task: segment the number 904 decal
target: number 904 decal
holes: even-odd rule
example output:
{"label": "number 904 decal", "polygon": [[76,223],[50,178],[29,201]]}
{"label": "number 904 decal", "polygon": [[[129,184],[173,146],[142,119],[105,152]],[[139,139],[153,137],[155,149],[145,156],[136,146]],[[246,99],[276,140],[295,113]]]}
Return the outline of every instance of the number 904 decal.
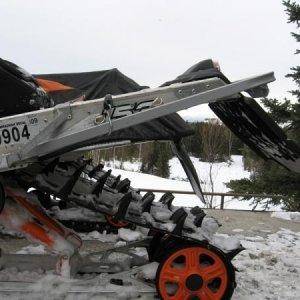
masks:
{"label": "number 904 decal", "polygon": [[3,129],[0,129],[0,145],[6,144],[15,143],[19,142],[23,137],[24,140],[24,138],[28,140],[30,136],[30,134],[28,130],[28,126],[25,124],[23,125],[18,125],[7,127]]}

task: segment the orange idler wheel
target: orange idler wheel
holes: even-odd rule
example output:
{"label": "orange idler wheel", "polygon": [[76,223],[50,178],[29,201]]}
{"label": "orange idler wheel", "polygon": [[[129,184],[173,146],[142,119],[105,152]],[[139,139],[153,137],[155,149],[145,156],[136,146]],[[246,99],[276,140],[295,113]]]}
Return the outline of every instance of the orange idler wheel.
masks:
{"label": "orange idler wheel", "polygon": [[208,300],[229,299],[232,294],[235,284],[233,267],[230,262],[228,263],[225,258],[221,255],[217,249],[213,250],[211,247],[194,245],[181,248],[165,258],[160,264],[157,272],[156,279],[157,289],[161,298],[165,300]]}
{"label": "orange idler wheel", "polygon": [[117,220],[116,220],[112,217],[114,216],[106,215],[106,219],[109,224],[117,228],[121,228],[126,227],[128,226],[128,222]]}

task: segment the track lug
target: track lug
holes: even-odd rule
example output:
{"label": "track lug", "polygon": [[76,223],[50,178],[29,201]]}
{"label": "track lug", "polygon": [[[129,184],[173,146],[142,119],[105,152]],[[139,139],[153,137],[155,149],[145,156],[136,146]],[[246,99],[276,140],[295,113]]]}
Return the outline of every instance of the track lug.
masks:
{"label": "track lug", "polygon": [[132,201],[133,197],[131,192],[130,192],[126,194],[121,198],[119,205],[117,213],[112,217],[117,220],[124,220],[129,206],[131,201]]}
{"label": "track lug", "polygon": [[194,225],[197,227],[201,227],[203,220],[206,215],[207,214],[198,214],[200,215],[196,215],[194,221]]}
{"label": "track lug", "polygon": [[226,257],[231,261],[235,256],[241,252],[246,249],[247,248],[245,248],[241,245],[240,247],[231,251],[227,253],[226,252]]}
{"label": "track lug", "polygon": [[[176,225],[172,233],[176,235],[180,235],[181,237],[184,226],[185,221],[188,215],[187,213],[183,208],[181,212],[179,213],[178,213],[175,219],[177,220],[172,219],[174,220],[173,221]],[[181,210],[181,209],[180,209],[176,211],[178,211]],[[172,215],[171,219],[173,217]]]}
{"label": "track lug", "polygon": [[91,178],[95,176],[97,172],[101,171],[104,167],[104,165],[100,163],[101,164],[99,164],[92,169],[88,174],[89,177]]}
{"label": "track lug", "polygon": [[119,183],[116,187],[116,190],[121,193],[125,193],[129,191],[128,190],[130,187],[131,182],[130,181],[128,178],[126,178],[121,181]]}
{"label": "track lug", "polygon": [[153,200],[154,202],[155,196],[152,192],[148,192],[142,197],[141,202],[142,212],[147,212],[151,213],[150,212],[151,207]]}
{"label": "track lug", "polygon": [[171,209],[172,201],[173,201],[175,197],[174,196],[171,192],[165,192],[167,193],[163,194],[159,201],[160,202],[167,206],[169,208],[167,209]]}
{"label": "track lug", "polygon": [[48,164],[45,167],[42,172],[43,173],[47,175],[50,173],[53,173],[55,168],[59,163],[59,157],[56,158]]}
{"label": "track lug", "polygon": [[205,214],[203,210],[198,206],[193,207],[190,211],[195,217],[196,215],[204,213]]}
{"label": "track lug", "polygon": [[65,199],[69,196],[73,189],[81,174],[84,170],[86,166],[86,161],[84,164],[77,168],[77,169],[73,174],[67,181],[63,186],[58,193],[59,197],[63,198],[61,199]]}
{"label": "track lug", "polygon": [[170,221],[171,219],[174,223],[178,223],[177,222],[181,217],[183,215],[187,215],[186,210],[185,212],[184,208],[180,207],[182,208],[177,209],[172,215],[170,218]]}
{"label": "track lug", "polygon": [[107,180],[111,173],[111,170],[109,170],[100,177],[98,179],[96,184],[93,188],[92,194],[97,195],[95,196],[99,196],[102,191],[105,184]]}
{"label": "track lug", "polygon": [[121,176],[122,175],[118,175],[115,179],[111,186],[111,188],[115,189],[120,182]]}
{"label": "track lug", "polygon": [[200,208],[199,207],[196,207],[192,208],[190,212],[194,215],[195,219],[194,217],[194,225],[197,227],[201,227],[203,220],[206,215],[204,211]]}
{"label": "track lug", "polygon": [[178,235],[182,235],[182,231],[184,226],[185,221],[188,215],[186,211],[182,208],[178,208],[180,209],[176,210],[170,218],[176,225],[172,233]]}

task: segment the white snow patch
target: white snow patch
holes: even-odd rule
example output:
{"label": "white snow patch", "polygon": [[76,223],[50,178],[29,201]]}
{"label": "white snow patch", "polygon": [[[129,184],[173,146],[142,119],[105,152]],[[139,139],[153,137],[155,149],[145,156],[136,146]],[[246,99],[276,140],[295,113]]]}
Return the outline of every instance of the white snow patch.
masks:
{"label": "white snow patch", "polygon": [[45,254],[46,252],[45,247],[42,245],[33,246],[35,245],[30,245],[25,247],[24,247],[20,250],[15,253],[18,254]]}
{"label": "white snow patch", "polygon": [[40,269],[38,269],[34,271],[24,271],[20,272],[16,267],[12,268],[11,268],[0,270],[0,281],[17,281],[30,282],[34,282],[40,279],[45,276],[45,274],[44,270]]}
{"label": "white snow patch", "polygon": [[142,247],[136,247],[134,248],[133,248],[130,252],[138,256],[143,257],[143,258],[148,259],[148,250],[147,252],[146,248]]}
{"label": "white snow patch", "polygon": [[104,243],[115,243],[117,240],[117,235],[113,234],[108,234],[104,231],[103,233],[99,233],[98,231],[91,231],[93,232],[85,233],[81,233],[79,234],[82,239],[85,240],[97,240]]}
{"label": "white snow patch", "polygon": [[[120,174],[124,178],[130,179],[132,187],[140,189],[151,189],[155,188],[165,190],[192,191],[192,188],[182,167],[178,159],[174,157],[169,161],[170,169],[170,179],[162,178],[154,175],[146,174],[139,172],[140,163],[136,162],[123,162],[123,169],[119,169],[119,163],[117,162],[110,164],[110,169],[112,166],[112,174],[116,176]],[[229,163],[225,162],[213,164],[212,174],[214,179],[214,192],[228,192],[229,190],[225,184],[231,180],[245,178],[249,178],[250,172],[244,170],[243,157],[238,155],[232,155]],[[192,162],[196,170],[200,180],[203,191],[211,192],[211,185],[209,179],[209,174],[210,164],[202,161],[195,157],[191,157]],[[203,204],[196,195],[174,194],[175,198],[173,202],[174,206],[179,206],[192,207],[197,205],[204,208]],[[253,206],[250,201],[241,201],[232,197],[226,197],[224,208],[230,209],[251,210]],[[270,205],[268,210],[274,211],[278,211],[282,210],[280,206],[274,206]],[[216,206],[220,204],[220,197],[215,196],[212,203]],[[156,199],[159,199],[162,195],[162,193],[155,193]],[[256,209],[259,210],[265,208],[261,205],[258,205]]]}
{"label": "white snow patch", "polygon": [[113,160],[111,161],[106,161],[105,163],[105,167],[110,168],[114,168],[121,169],[134,172],[139,172],[141,168],[142,164],[141,162],[137,161],[131,161],[133,162],[127,161],[123,161]]}
{"label": "white snow patch", "polygon": [[239,239],[235,236],[229,236],[226,234],[215,234],[212,239],[211,243],[218,248],[222,249],[225,252],[229,252],[238,248],[240,245],[241,244]]}
{"label": "white snow patch", "polygon": [[62,220],[79,220],[96,221],[100,221],[98,220],[104,217],[100,213],[94,212],[88,209],[84,208],[77,207],[69,208],[61,210],[56,206],[55,206],[51,208],[51,210],[57,219]]}
{"label": "white snow patch", "polygon": [[11,230],[10,230],[6,228],[2,225],[0,223],[0,234],[14,236],[12,237],[17,237],[21,238],[25,236],[21,233]]}
{"label": "white snow patch", "polygon": [[138,276],[145,279],[154,280],[156,276],[157,269],[159,265],[160,264],[156,262],[152,262],[152,263],[142,266],[138,275]]}
{"label": "white snow patch", "polygon": [[[140,295],[139,294],[139,293],[134,286],[122,286],[117,288],[117,295],[118,295],[116,299],[120,299],[120,300],[124,299],[125,300],[138,299]],[[102,298],[97,298],[100,299]]]}
{"label": "white snow patch", "polygon": [[300,232],[294,232],[286,229],[282,229],[276,233],[268,235],[264,240],[257,237],[253,239],[246,237],[242,238],[242,245],[247,249],[238,255],[232,263],[240,270],[236,274],[237,287],[233,296],[232,300],[269,299],[275,300],[278,299],[292,300],[299,299],[300,291],[299,281],[300,279]]}
{"label": "white snow patch", "polygon": [[122,228],[118,230],[118,234],[119,238],[127,242],[132,242],[141,239],[143,236],[141,232],[128,229],[124,228]]}
{"label": "white snow patch", "polygon": [[219,224],[215,218],[209,216],[205,216],[203,219],[201,226],[201,229],[206,232],[211,236],[215,234],[219,228]]}
{"label": "white snow patch", "polygon": [[243,232],[245,230],[237,228],[235,229],[233,229],[232,232],[239,233]]}
{"label": "white snow patch", "polygon": [[75,281],[75,280],[64,278],[66,277],[57,276],[59,275],[48,274],[32,285],[32,288],[34,292],[38,292],[41,297],[43,295],[44,300],[45,299],[66,299],[71,283]]}
{"label": "white snow patch", "polygon": [[286,220],[288,220],[296,222],[300,222],[300,212],[287,212],[279,211],[277,212],[273,212],[271,215],[271,217],[278,218]]}

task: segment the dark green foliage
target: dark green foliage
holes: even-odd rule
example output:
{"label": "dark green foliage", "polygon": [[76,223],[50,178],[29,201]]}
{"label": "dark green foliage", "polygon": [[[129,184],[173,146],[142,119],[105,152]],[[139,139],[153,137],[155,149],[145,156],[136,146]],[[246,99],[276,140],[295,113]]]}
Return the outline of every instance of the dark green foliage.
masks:
{"label": "dark green foliage", "polygon": [[147,143],[147,145],[148,149],[144,149],[147,150],[143,153],[142,160],[142,164],[141,171],[146,173],[155,174],[155,175],[167,178],[169,177],[169,161],[172,157],[172,155],[170,147],[169,142],[160,142],[154,141],[156,142]]}
{"label": "dark green foliage", "polygon": [[[280,197],[266,200],[264,198],[254,198],[253,204],[255,205],[260,202],[267,206],[271,203],[276,205],[282,202],[287,210],[296,211],[300,211],[300,175],[289,171],[273,162],[263,162],[260,160],[261,165],[257,172],[253,172],[249,179],[232,180],[226,185],[236,193],[246,193],[268,195],[277,195]],[[244,200],[248,200],[252,197],[245,197]]]}
{"label": "dark green foliage", "polygon": [[[298,30],[300,26],[300,5],[293,1],[287,0],[289,1],[283,1],[283,3],[286,9],[286,11],[288,15],[288,22],[291,23],[296,23]],[[296,39],[297,42],[300,42],[300,36],[299,32],[292,32],[292,36]],[[298,86],[299,84],[299,66],[295,68],[292,68],[293,71],[298,72]],[[300,50],[298,48],[296,51],[296,54],[300,54]],[[298,90],[298,94],[299,96],[299,92]],[[287,75],[290,76],[290,75],[291,74]]]}
{"label": "dark green foliage", "polygon": [[[300,174],[289,171],[278,165],[272,162],[266,162],[261,159],[254,153],[245,146],[243,149],[245,167],[252,172],[250,179],[243,179],[230,181],[227,185],[231,190],[237,193],[250,193],[278,195],[280,197],[263,202],[266,206],[270,203],[275,204],[283,204],[285,209],[293,211],[300,211]],[[282,101],[275,99],[264,99],[263,103],[272,117],[283,129],[289,138],[295,140],[300,146],[300,66],[291,68],[291,73],[286,76],[292,78],[298,87],[290,93],[296,97],[298,101],[292,101],[285,99]],[[293,1],[283,1],[288,15],[288,22],[296,23],[298,33],[292,33],[298,43],[300,40],[299,30],[300,22],[300,5]],[[254,206],[263,199],[257,198],[253,202]],[[297,49],[296,54],[300,53]]]}
{"label": "dark green foliage", "polygon": [[154,142],[158,144],[157,146],[158,150],[158,154],[156,162],[155,161],[156,171],[155,170],[154,174],[165,178],[168,178],[170,174],[169,171],[169,161],[172,157],[172,155],[170,149],[169,143],[162,143]]}
{"label": "dark green foliage", "polygon": [[189,125],[194,132],[195,133],[191,136],[190,136],[183,138],[183,143],[185,147],[185,148],[190,155],[197,157],[201,157],[202,151],[202,141],[201,143],[202,138],[201,137],[199,128],[201,123],[197,122],[192,122],[194,123],[189,123]]}
{"label": "dark green foliage", "polygon": [[[204,122],[195,122],[189,124],[194,131],[194,135],[184,138],[183,143],[189,154],[199,158],[199,159],[213,163],[223,161],[227,161],[231,154],[240,154],[241,152],[242,144],[239,139],[234,136],[225,126],[216,119],[212,119]],[[141,171],[145,173],[153,174],[167,178],[169,177],[169,161],[173,155],[168,142],[148,142],[140,144],[124,146],[113,148],[94,151],[88,156],[93,158],[95,163],[103,161],[138,161],[142,162]],[[210,149],[207,149],[207,145],[209,145]]]}
{"label": "dark green foliage", "polygon": [[264,98],[266,99],[262,99],[262,102],[272,116],[272,117],[277,124],[282,125],[289,123],[290,123],[293,110],[293,107],[290,100],[286,99],[285,98],[282,102],[276,99],[272,99]]}
{"label": "dark green foliage", "polygon": [[[203,161],[209,161],[209,157],[205,152],[204,145],[206,145],[213,136],[217,133],[219,137],[222,142],[218,150],[218,159],[214,154],[214,161],[226,161],[230,155],[240,155],[243,145],[241,141],[234,135],[229,131],[227,127],[213,119],[214,123],[212,120],[208,120],[205,122],[197,122],[189,123],[194,132],[194,135],[187,137],[183,139],[183,143],[188,153],[193,156],[200,158]],[[205,129],[209,126],[210,128],[209,132],[205,132]]]}
{"label": "dark green foliage", "polygon": [[169,142],[148,142],[146,143],[129,145],[106,149],[100,150],[92,151],[85,156],[88,158],[93,158],[95,163],[99,163],[105,161],[112,161],[116,160],[121,162],[121,169],[122,167],[122,162],[129,161],[142,161],[141,171],[145,173],[154,174],[159,176],[169,178],[169,166],[168,162],[172,157],[171,148],[170,150]]}

